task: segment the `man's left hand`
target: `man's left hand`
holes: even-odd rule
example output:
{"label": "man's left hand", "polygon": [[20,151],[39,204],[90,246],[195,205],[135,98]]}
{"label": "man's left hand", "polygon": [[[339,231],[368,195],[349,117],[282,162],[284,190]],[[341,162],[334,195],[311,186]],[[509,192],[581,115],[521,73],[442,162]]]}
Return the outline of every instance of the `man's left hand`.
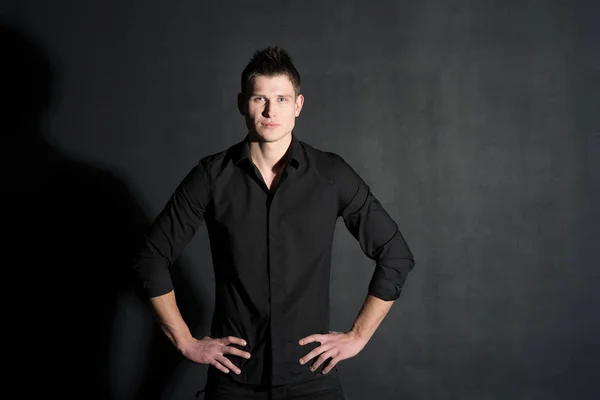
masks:
{"label": "man's left hand", "polygon": [[305,337],[299,341],[299,345],[305,345],[314,342],[319,342],[320,346],[314,349],[298,361],[303,365],[318,356],[316,360],[310,367],[311,371],[317,370],[327,359],[331,359],[321,373],[325,374],[332,370],[338,362],[355,356],[364,348],[367,342],[359,338],[355,332],[351,331],[346,333],[338,332],[331,332],[328,334],[316,334]]}

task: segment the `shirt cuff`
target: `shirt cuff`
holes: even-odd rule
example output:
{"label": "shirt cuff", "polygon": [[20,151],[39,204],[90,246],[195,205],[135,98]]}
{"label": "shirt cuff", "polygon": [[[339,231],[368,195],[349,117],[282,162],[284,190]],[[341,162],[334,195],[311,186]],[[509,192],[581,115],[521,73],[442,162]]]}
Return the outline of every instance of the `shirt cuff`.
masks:
{"label": "shirt cuff", "polygon": [[152,277],[147,278],[142,281],[143,289],[146,294],[149,298],[160,296],[171,292],[174,288],[171,278],[168,271],[164,272],[155,271]]}
{"label": "shirt cuff", "polygon": [[401,296],[402,287],[406,277],[399,278],[403,281],[391,280],[385,276],[383,269],[380,265],[377,265],[370,282],[368,290],[369,294],[386,301],[392,301],[397,299]]}

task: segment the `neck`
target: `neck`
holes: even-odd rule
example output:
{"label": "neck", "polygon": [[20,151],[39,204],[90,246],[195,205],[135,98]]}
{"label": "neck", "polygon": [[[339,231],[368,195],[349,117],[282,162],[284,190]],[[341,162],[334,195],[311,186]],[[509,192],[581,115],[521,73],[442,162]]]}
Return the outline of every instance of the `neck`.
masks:
{"label": "neck", "polygon": [[277,174],[283,169],[287,162],[285,155],[292,141],[292,133],[289,133],[278,140],[273,142],[267,142],[256,139],[253,135],[249,135],[249,143],[250,155],[253,163],[261,170],[270,171]]}

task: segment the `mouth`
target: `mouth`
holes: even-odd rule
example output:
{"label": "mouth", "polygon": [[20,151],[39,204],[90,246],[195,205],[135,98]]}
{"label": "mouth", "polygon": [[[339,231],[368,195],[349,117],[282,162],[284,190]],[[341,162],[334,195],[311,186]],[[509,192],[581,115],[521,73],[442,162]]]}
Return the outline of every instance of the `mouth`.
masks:
{"label": "mouth", "polygon": [[269,128],[274,128],[279,126],[279,124],[271,123],[262,123],[263,126]]}

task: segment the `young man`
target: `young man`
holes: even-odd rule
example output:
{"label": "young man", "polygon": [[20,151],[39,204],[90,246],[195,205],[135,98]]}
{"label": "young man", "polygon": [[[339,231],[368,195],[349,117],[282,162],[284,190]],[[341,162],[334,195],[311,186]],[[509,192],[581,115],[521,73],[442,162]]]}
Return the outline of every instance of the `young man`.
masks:
{"label": "young man", "polygon": [[[294,133],[295,120],[300,114],[304,101],[300,88],[300,76],[285,50],[274,46],[256,52],[242,73],[241,92],[238,96],[239,111],[245,118],[247,134],[243,140],[223,151],[201,158],[179,185],[147,234],[135,266],[162,329],[183,356],[196,363],[209,364],[205,399],[344,399],[336,367],[340,361],[355,356],[363,349],[397,298],[415,260],[396,224],[372,194],[368,186],[339,155],[317,149],[299,140]],[[200,339],[193,337],[177,306],[169,268],[202,223],[206,223],[212,255],[216,287],[211,335]],[[349,331],[329,332],[329,279],[334,229],[339,216],[359,243],[364,253],[376,263],[364,305]]]}

